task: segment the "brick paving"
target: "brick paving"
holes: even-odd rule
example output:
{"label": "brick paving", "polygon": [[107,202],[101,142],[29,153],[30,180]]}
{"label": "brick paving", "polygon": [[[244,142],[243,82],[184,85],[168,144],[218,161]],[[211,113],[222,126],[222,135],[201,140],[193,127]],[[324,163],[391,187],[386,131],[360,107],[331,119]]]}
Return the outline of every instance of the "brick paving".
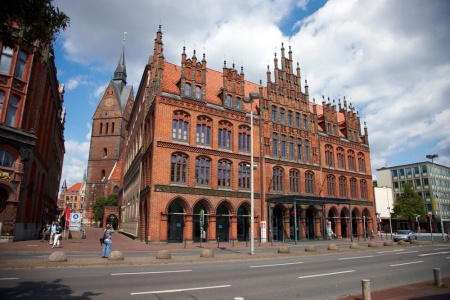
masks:
{"label": "brick paving", "polygon": [[[201,249],[199,243],[173,244],[146,244],[116,232],[113,237],[112,251],[117,250],[124,252],[124,261],[113,261],[101,258],[102,247],[100,246],[99,239],[103,234],[101,228],[86,228],[86,239],[78,238],[77,233],[73,234],[72,239],[63,238],[60,248],[52,248],[48,241],[32,240],[9,243],[0,243],[0,269],[78,267],[92,266],[104,267],[122,265],[143,265],[175,263],[183,263],[249,259],[257,259],[273,257],[279,255],[299,256],[304,255],[320,255],[329,250],[320,250],[316,252],[292,251],[288,254],[278,254],[278,248],[284,243],[268,243],[260,244],[255,242],[255,255],[249,255],[250,243],[241,242],[203,243]],[[435,281],[429,281],[378,291],[371,291],[371,300],[405,300],[409,299],[422,300],[433,300],[450,299],[450,278],[442,278],[444,287],[438,288],[433,285]],[[339,252],[352,251],[370,251],[370,248],[362,246],[368,241],[358,241],[361,246],[359,250],[348,249],[349,240],[320,241],[301,243],[297,246],[313,244],[317,246],[333,243],[337,245]],[[62,251],[70,256],[66,262],[49,262],[48,257],[53,251]],[[156,259],[156,253],[161,250],[167,250],[178,253],[170,259]],[[4,259],[2,253],[35,254],[13,259]],[[200,252],[206,248],[214,250],[214,258],[200,258]],[[363,300],[362,294],[341,297],[339,300]],[[262,247],[272,249],[273,251],[258,252],[257,249]],[[339,247],[343,243],[347,243],[346,247]],[[97,257],[93,257],[91,253],[98,253]],[[127,256],[127,252],[133,252],[133,255]],[[89,252],[89,257],[81,255]],[[378,240],[378,244],[384,244]],[[139,252],[136,256],[135,252]]]}

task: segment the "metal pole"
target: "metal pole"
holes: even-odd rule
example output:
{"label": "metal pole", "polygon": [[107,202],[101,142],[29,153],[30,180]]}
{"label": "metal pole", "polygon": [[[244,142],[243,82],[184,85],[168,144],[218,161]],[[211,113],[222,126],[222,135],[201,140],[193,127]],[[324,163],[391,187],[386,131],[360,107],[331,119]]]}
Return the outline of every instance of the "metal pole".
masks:
{"label": "metal pole", "polygon": [[389,214],[389,218],[390,230],[391,238],[392,240],[393,231],[392,233],[392,228],[391,213],[391,209],[390,205],[388,192],[387,187],[384,187],[386,191],[386,194],[388,203],[388,207],[387,207]]}
{"label": "metal pole", "polygon": [[250,172],[251,180],[250,184],[251,192],[251,253],[249,254],[253,255],[254,253],[254,181],[253,152],[253,121],[253,99],[250,95],[250,102],[251,132],[250,159]]}

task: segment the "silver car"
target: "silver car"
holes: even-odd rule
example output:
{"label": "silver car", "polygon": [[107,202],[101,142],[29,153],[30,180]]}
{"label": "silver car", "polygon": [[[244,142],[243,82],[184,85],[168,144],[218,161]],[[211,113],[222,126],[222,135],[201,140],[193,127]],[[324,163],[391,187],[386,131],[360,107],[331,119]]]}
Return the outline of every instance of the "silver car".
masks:
{"label": "silver car", "polygon": [[396,232],[393,237],[393,241],[396,242],[402,240],[410,242],[412,239],[417,240],[417,236],[416,235],[413,231],[409,230],[400,230]]}

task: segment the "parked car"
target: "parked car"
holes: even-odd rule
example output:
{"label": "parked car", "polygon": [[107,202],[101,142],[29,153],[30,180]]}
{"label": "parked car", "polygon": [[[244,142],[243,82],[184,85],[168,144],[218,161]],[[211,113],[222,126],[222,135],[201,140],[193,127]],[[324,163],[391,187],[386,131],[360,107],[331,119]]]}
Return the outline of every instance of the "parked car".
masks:
{"label": "parked car", "polygon": [[402,240],[410,242],[412,239],[417,240],[417,236],[413,231],[409,230],[400,230],[396,232],[393,237],[393,241],[396,242]]}

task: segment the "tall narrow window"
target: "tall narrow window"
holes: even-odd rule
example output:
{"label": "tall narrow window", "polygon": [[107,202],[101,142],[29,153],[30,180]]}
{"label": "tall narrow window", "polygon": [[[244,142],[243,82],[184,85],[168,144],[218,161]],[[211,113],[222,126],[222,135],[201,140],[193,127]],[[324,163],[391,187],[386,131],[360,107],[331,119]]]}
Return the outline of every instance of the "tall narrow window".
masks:
{"label": "tall narrow window", "polygon": [[250,152],[251,136],[250,131],[252,130],[247,126],[242,125],[240,126],[239,126],[238,145],[238,147],[239,151],[244,152]]}
{"label": "tall narrow window", "polygon": [[238,185],[239,189],[250,189],[250,165],[244,163],[240,163],[238,167]]}
{"label": "tall narrow window", "polygon": [[340,197],[343,198],[347,198],[347,181],[345,177],[341,176],[340,178],[339,176],[339,189]]}
{"label": "tall narrow window", "polygon": [[103,148],[103,157],[106,158],[107,156],[107,148]]}
{"label": "tall narrow window", "polygon": [[272,122],[274,122],[274,124],[277,120],[277,108],[276,106],[272,106]]}
{"label": "tall narrow window", "polygon": [[280,108],[280,124],[285,125],[285,110],[284,108]]}
{"label": "tall narrow window", "polygon": [[295,156],[294,145],[294,137],[289,137],[289,156],[291,160],[294,160]]}
{"label": "tall narrow window", "polygon": [[186,184],[186,178],[187,160],[187,156],[183,154],[173,154],[171,158],[171,183],[182,184]]}
{"label": "tall narrow window", "polygon": [[3,149],[0,149],[0,165],[8,168],[12,167],[13,162],[13,158],[10,152],[7,151]]}
{"label": "tall narrow window", "polygon": [[15,126],[16,118],[17,113],[19,105],[19,97],[16,95],[12,95],[10,99],[7,113],[6,120],[6,125],[11,126]]}
{"label": "tall narrow window", "polygon": [[173,121],[172,138],[174,141],[183,142],[187,142],[188,140],[188,133],[189,115],[181,111],[175,111],[173,115]]}
{"label": "tall narrow window", "polygon": [[350,181],[350,196],[352,199],[356,199],[357,197],[357,180],[355,178],[351,178]]}
{"label": "tall narrow window", "polygon": [[282,158],[286,158],[286,135],[281,135],[281,150]]}
{"label": "tall narrow window", "polygon": [[0,115],[1,117],[1,113],[3,106],[5,95],[5,93],[4,92],[0,90]]}
{"label": "tall narrow window", "polygon": [[115,124],[113,121],[111,124],[111,132],[113,135],[115,128]]}
{"label": "tall narrow window", "polygon": [[336,149],[337,153],[337,159],[338,169],[343,170],[345,170],[345,160],[344,149],[341,147],[339,147]]}
{"label": "tall narrow window", "polygon": [[195,180],[196,185],[199,186],[205,186],[203,187],[209,186],[210,182],[210,166],[211,162],[209,158],[208,158],[201,157],[196,159]]}
{"label": "tall narrow window", "polygon": [[356,171],[355,160],[355,155],[354,151],[350,150],[347,152],[348,160],[348,165],[349,171]]}
{"label": "tall narrow window", "polygon": [[100,123],[100,130],[99,134],[101,135],[103,132],[103,123]]}
{"label": "tall narrow window", "polygon": [[293,124],[293,114],[291,110],[289,110],[288,113],[288,126],[291,126],[292,128]]}
{"label": "tall narrow window", "polygon": [[300,129],[300,113],[296,112],[295,115],[295,117],[296,127]]}
{"label": "tall narrow window", "polygon": [[310,163],[310,152],[309,141],[307,140],[305,140],[305,159],[306,163]]}
{"label": "tall narrow window", "polygon": [[315,185],[314,173],[310,171],[306,171],[305,174],[305,193],[309,195],[313,195],[314,193],[314,183]]}
{"label": "tall narrow window", "polygon": [[15,77],[21,78],[22,80],[25,72],[25,69],[28,57],[28,54],[24,51],[20,51],[15,72]]}
{"label": "tall narrow window", "polygon": [[365,180],[361,180],[360,183],[361,199],[367,199],[367,181]]}
{"label": "tall narrow window", "polygon": [[197,86],[196,85],[195,94],[196,99],[201,99],[201,87]]}
{"label": "tall narrow window", "polygon": [[331,197],[335,197],[335,177],[332,175],[328,175],[327,178],[327,184],[328,196]]}
{"label": "tall narrow window", "polygon": [[272,144],[273,152],[273,156],[276,157],[278,156],[278,135],[277,133],[273,133],[272,141],[273,145]]}
{"label": "tall narrow window", "polygon": [[240,110],[241,108],[241,99],[238,97],[236,97],[236,103],[235,101],[236,105],[236,109]]}
{"label": "tall narrow window", "polygon": [[190,97],[191,95],[191,85],[188,83],[186,83],[185,86],[185,96]]}
{"label": "tall narrow window", "polygon": [[109,132],[109,124],[107,121],[106,125],[105,134],[107,135]]}
{"label": "tall narrow window", "polygon": [[358,155],[358,169],[360,173],[365,173],[366,171],[365,162],[365,158],[363,153],[359,152]]}
{"label": "tall narrow window", "polygon": [[297,140],[297,159],[300,163],[303,159],[302,152],[302,141],[299,137]]}
{"label": "tall narrow window", "polygon": [[209,118],[204,116],[200,116],[197,120],[196,133],[196,141],[197,145],[210,146],[210,142],[211,128],[212,120]]}
{"label": "tall narrow window", "polygon": [[294,169],[291,169],[290,172],[290,192],[293,193],[299,193],[299,174],[300,174],[298,170]]}
{"label": "tall narrow window", "polygon": [[224,160],[222,160],[218,162],[218,187],[226,188],[230,188],[231,186],[231,162]]}
{"label": "tall narrow window", "polygon": [[0,73],[9,74],[11,66],[13,51],[13,49],[12,48],[4,47],[3,46],[2,51],[0,58]]}
{"label": "tall narrow window", "polygon": [[276,192],[282,192],[283,190],[283,169],[276,167],[274,168],[273,169],[273,191]]}
{"label": "tall narrow window", "polygon": [[224,149],[231,149],[231,142],[232,136],[231,138],[232,130],[232,124],[228,122],[224,121],[220,121],[222,122],[219,122],[218,137],[218,147]]}
{"label": "tall narrow window", "polygon": [[333,147],[330,145],[325,145],[325,157],[326,167],[332,168],[333,166]]}
{"label": "tall narrow window", "polygon": [[307,131],[308,129],[307,115],[303,115],[303,129]]}
{"label": "tall narrow window", "polygon": [[232,105],[232,96],[231,95],[227,95],[227,100],[226,105],[229,107],[233,106]]}

